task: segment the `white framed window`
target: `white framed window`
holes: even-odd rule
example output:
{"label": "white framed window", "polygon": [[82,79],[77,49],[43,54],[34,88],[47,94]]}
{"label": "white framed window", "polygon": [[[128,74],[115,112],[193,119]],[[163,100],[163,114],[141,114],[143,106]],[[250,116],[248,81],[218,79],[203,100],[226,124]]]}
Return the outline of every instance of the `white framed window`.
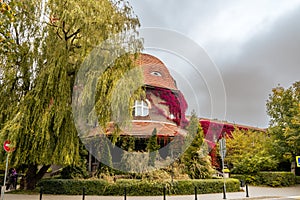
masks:
{"label": "white framed window", "polygon": [[171,119],[175,119],[175,116],[172,114],[170,114],[169,117]]}
{"label": "white framed window", "polygon": [[134,109],[134,116],[145,116],[149,115],[149,108],[148,104],[144,101],[140,100],[136,100],[135,102]]}

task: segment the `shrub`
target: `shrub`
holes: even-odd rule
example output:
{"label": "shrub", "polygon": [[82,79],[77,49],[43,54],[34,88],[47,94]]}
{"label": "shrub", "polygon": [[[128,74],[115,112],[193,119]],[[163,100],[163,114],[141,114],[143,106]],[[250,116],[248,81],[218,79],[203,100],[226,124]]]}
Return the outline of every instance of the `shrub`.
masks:
{"label": "shrub", "polygon": [[290,172],[261,172],[257,174],[260,176],[260,184],[275,187],[286,186],[295,185],[296,183],[296,178],[294,174]]}
{"label": "shrub", "polygon": [[69,165],[69,166],[64,167],[61,172],[61,178],[64,179],[70,179],[83,178],[87,178],[88,176],[88,172],[87,172],[85,167],[73,165]]}
{"label": "shrub", "polygon": [[[132,196],[137,196],[162,195],[164,186],[165,187],[167,194],[176,195],[188,195],[194,193],[194,188],[197,187],[199,194],[210,193],[218,193],[222,192],[223,183],[223,179],[215,179],[183,180],[175,181],[172,183],[168,181],[162,181],[132,180],[118,180],[114,183],[102,180],[77,180],[69,179],[71,180],[55,179],[44,179],[39,182],[38,186],[42,186],[44,193],[49,194],[64,194],[75,195],[82,194],[82,190],[84,186],[87,195],[117,195],[119,196],[124,194],[124,189],[126,188],[127,195]],[[239,181],[235,179],[226,179],[226,187],[228,192],[239,191]]]}
{"label": "shrub", "polygon": [[256,174],[248,175],[232,174],[231,177],[234,178],[241,180],[243,180],[247,183],[253,185],[265,185],[275,187],[288,186],[295,185],[297,182],[297,178],[293,173],[289,172],[259,172]]}
{"label": "shrub", "polygon": [[0,186],[4,185],[3,184],[4,178],[4,174],[0,174]]}
{"label": "shrub", "polygon": [[231,178],[239,179],[241,181],[245,181],[243,182],[248,184],[255,185],[260,185],[260,183],[258,179],[259,179],[259,177],[256,173],[256,175],[254,174],[246,175],[242,174],[244,175],[240,174],[231,174]]}

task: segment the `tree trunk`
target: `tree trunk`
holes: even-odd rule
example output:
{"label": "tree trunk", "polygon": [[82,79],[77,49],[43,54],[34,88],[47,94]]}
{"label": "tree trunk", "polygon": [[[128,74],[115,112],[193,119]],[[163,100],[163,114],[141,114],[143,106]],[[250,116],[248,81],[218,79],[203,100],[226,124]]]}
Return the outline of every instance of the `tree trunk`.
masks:
{"label": "tree trunk", "polygon": [[295,171],[296,165],[295,161],[292,161],[291,164],[291,172],[296,175],[296,169]]}
{"label": "tree trunk", "polygon": [[44,175],[47,171],[49,169],[50,165],[43,165],[42,168],[41,167],[39,171],[37,165],[29,165],[25,176],[24,189],[27,190],[31,190],[35,189],[37,183]]}

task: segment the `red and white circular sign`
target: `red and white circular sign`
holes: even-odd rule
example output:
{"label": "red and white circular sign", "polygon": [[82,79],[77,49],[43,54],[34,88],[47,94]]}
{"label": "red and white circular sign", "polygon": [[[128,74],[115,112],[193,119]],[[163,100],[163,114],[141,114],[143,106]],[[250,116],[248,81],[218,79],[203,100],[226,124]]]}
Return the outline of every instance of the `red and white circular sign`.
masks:
{"label": "red and white circular sign", "polygon": [[4,150],[7,152],[11,152],[15,150],[14,146],[13,148],[12,145],[11,146],[10,141],[6,140],[3,145]]}

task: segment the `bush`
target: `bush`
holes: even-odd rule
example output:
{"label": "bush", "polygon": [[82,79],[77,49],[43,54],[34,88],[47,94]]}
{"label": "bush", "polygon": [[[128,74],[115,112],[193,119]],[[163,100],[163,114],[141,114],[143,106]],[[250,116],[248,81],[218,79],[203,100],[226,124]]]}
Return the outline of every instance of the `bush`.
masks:
{"label": "bush", "polygon": [[87,174],[86,168],[80,167],[82,166],[71,165],[70,166],[64,167],[61,172],[60,175],[61,173],[61,178],[64,179],[70,179],[83,178],[87,178],[88,176],[88,172]]}
{"label": "bush", "polygon": [[[154,182],[156,181],[138,180],[117,180],[114,184],[103,180],[78,180],[48,179],[44,179],[39,182],[38,186],[42,186],[44,193],[49,194],[62,194],[75,195],[82,194],[83,186],[87,195],[117,195],[119,196],[124,194],[124,188],[126,188],[127,195],[132,196],[139,196],[162,195],[164,186],[168,195],[188,195],[194,193],[194,188],[197,187],[199,194],[210,193],[218,193],[222,192],[223,183],[223,179],[210,179],[188,180],[184,180],[174,181],[173,183],[166,181]],[[239,191],[239,181],[235,179],[226,179],[226,187],[228,192]]]}
{"label": "bush", "polygon": [[293,173],[289,172],[259,172],[259,173],[251,175],[244,175],[232,174],[231,177],[234,178],[241,180],[243,180],[247,183],[253,185],[263,185],[275,187],[281,187],[295,185],[299,179],[297,181],[297,178]]}
{"label": "bush", "polygon": [[247,182],[247,184],[256,185],[260,185],[259,176],[257,174],[255,175],[256,174],[252,175],[254,174],[250,175],[238,174],[231,174],[231,178],[239,179],[240,181],[244,181],[245,185]]}
{"label": "bush", "polygon": [[4,178],[4,174],[0,174],[0,186],[4,185],[3,184]]}
{"label": "bush", "polygon": [[261,172],[258,174],[260,178],[260,184],[274,187],[287,186],[295,185],[296,183],[296,178],[294,174],[290,172]]}
{"label": "bush", "polygon": [[300,176],[296,176],[296,184],[300,184]]}

